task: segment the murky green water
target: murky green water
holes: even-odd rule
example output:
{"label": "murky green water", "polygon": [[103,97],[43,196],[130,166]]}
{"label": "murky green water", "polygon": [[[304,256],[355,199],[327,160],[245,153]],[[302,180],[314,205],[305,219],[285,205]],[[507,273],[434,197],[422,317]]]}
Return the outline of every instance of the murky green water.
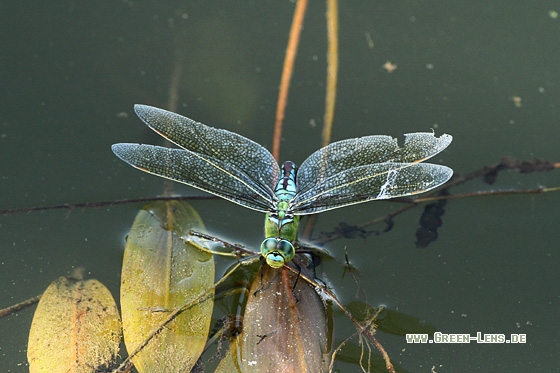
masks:
{"label": "murky green water", "polygon": [[[1,55],[0,209],[156,196],[162,192],[162,181],[128,167],[113,155],[109,146],[116,142],[158,143],[160,139],[135,117],[131,107],[138,102],[165,108],[175,63],[181,63],[179,112],[210,125],[233,130],[268,147],[271,142],[278,87],[294,4],[287,1],[133,3],[129,1],[83,4],[70,1],[44,3],[21,1],[0,5],[3,28]],[[559,57],[560,21],[549,14],[559,4],[548,2],[520,4],[497,0],[469,2],[356,2],[340,4],[340,70],[333,140],[372,134],[400,136],[404,133],[430,130],[455,136],[451,147],[435,159],[462,174],[499,162],[504,155],[530,161],[535,157],[559,161]],[[474,198],[448,201],[437,241],[424,250],[414,246],[421,206],[397,218],[391,232],[369,238],[337,240],[326,247],[341,260],[344,246],[361,273],[360,283],[372,305],[380,304],[427,321],[446,333],[526,333],[526,345],[445,344],[411,345],[401,337],[378,334],[393,360],[410,371],[529,371],[557,370],[559,292],[558,193]],[[0,308],[43,292],[49,282],[83,265],[91,276],[104,282],[117,296],[124,237],[140,204],[110,207],[15,214],[0,217]],[[324,3],[310,3],[286,113],[282,159],[300,163],[319,146],[324,105],[326,45]],[[263,216],[224,201],[193,201],[210,231],[255,247],[262,241]],[[25,349],[32,310],[0,320],[0,365],[8,372],[27,372]],[[402,205],[381,201],[321,214],[315,233],[332,230],[341,222],[354,225],[383,215]],[[491,189],[518,189],[560,185],[559,172],[524,175],[505,172],[492,187],[476,180],[451,192],[469,192]],[[352,300],[357,288],[338,265],[329,264],[319,270],[346,302]],[[194,196],[201,193],[179,185],[177,190]],[[390,74],[382,66],[388,61],[398,67]],[[341,339],[353,332],[340,327],[337,332]],[[358,371],[357,367],[340,366],[341,371]]]}

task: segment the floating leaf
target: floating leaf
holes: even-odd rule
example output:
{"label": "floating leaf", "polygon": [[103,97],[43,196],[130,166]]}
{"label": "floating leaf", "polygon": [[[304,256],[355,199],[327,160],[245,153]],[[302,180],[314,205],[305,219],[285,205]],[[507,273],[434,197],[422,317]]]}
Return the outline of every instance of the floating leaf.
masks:
{"label": "floating leaf", "polygon": [[[243,330],[231,347],[232,355],[238,357],[239,370],[245,373],[252,372],[323,372],[328,367],[330,346],[328,341],[327,318],[323,302],[313,287],[301,278],[297,279],[297,275],[285,267],[277,269],[264,265],[262,276],[256,276],[252,284],[247,302],[243,320]],[[303,274],[308,277],[307,267],[300,263],[303,257],[299,255],[293,260],[300,265]]]}
{"label": "floating leaf", "polygon": [[34,316],[29,336],[28,351],[28,357],[31,373],[78,372],[90,373],[109,366],[115,359],[118,353],[121,336],[121,326],[117,306],[112,296],[106,287],[97,280],[89,280],[85,281],[72,278],[61,277],[50,285],[42,296]]}
{"label": "floating leaf", "polygon": [[[149,203],[138,214],[134,222],[127,240],[123,263],[121,290],[121,301],[123,320],[123,331],[127,348],[130,354],[147,341],[147,343],[132,360],[138,372],[187,372],[191,370],[202,352],[207,338],[211,320],[213,305],[211,288],[214,280],[214,264],[212,255],[197,248],[183,239],[194,229],[200,231],[203,227],[200,217],[186,202],[169,201]],[[203,294],[207,295],[202,301],[189,308],[163,327],[171,312],[186,304],[196,301]],[[149,335],[158,328],[162,330],[149,339]]]}

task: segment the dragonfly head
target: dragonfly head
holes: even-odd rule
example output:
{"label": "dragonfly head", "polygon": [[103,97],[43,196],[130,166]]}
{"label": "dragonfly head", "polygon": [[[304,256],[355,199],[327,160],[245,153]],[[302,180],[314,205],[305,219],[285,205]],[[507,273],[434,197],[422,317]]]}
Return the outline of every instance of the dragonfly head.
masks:
{"label": "dragonfly head", "polygon": [[285,263],[291,261],[295,254],[295,249],[293,245],[290,241],[284,239],[272,237],[265,239],[261,245],[261,255],[265,258],[268,265],[274,268],[278,268],[282,267]]}

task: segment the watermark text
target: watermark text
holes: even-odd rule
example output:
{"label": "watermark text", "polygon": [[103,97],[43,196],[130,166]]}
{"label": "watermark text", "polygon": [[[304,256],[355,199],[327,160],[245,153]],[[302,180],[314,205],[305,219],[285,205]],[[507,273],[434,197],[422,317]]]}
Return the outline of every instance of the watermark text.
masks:
{"label": "watermark text", "polygon": [[430,334],[406,334],[406,339],[407,343],[472,343],[470,342],[479,343],[493,343],[497,344],[510,343],[517,344],[526,343],[526,334],[497,334],[477,332],[475,336],[468,334],[450,334],[437,332],[430,338]]}

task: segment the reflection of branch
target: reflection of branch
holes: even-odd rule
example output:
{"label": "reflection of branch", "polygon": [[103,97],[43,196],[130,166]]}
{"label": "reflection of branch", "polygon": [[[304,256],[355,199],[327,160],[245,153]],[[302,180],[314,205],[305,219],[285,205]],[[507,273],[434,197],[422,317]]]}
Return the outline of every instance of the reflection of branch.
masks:
{"label": "reflection of branch", "polygon": [[[337,78],[338,66],[338,0],[327,0],[327,24],[328,34],[327,77],[327,86],[325,102],[325,109],[321,145],[323,148],[329,144],[331,139],[332,125],[334,118],[334,114],[336,99]],[[305,239],[310,238],[317,219],[315,213],[307,219],[301,236]]]}
{"label": "reflection of branch", "polygon": [[555,163],[550,161],[537,158],[532,161],[520,161],[512,157],[503,157],[499,163],[494,165],[485,166],[481,169],[462,176],[454,177],[450,182],[446,184],[446,188],[464,183],[469,180],[476,178],[481,177],[485,183],[491,185],[496,181],[498,173],[505,170],[512,170],[521,173],[528,173],[544,171],[550,171],[560,167],[560,163]]}
{"label": "reflection of branch", "polygon": [[[179,96],[180,84],[183,71],[183,67],[185,60],[184,53],[182,53],[182,49],[177,49],[175,55],[175,59],[168,92],[168,100],[167,109],[172,112],[176,112],[177,111]],[[164,189],[163,196],[172,196],[174,193],[174,185],[172,181],[168,179],[164,179]],[[172,144],[170,140],[166,139],[165,144],[166,147],[172,147]]]}
{"label": "reflection of branch", "polygon": [[282,131],[282,125],[289,89],[290,81],[293,74],[293,68],[305,13],[307,6],[307,0],[298,0],[295,11],[292,26],[290,31],[289,40],[287,48],[281,80],[278,102],[275,123],[272,151],[274,158],[279,162],[280,148],[280,143]]}
{"label": "reflection of branch", "polygon": [[178,103],[179,97],[180,84],[183,70],[183,66],[185,62],[184,54],[176,51],[176,58],[175,56],[173,71],[172,71],[170,84],[168,92],[168,100],[167,109],[172,112],[177,112]]}
{"label": "reflection of branch", "polygon": [[[536,194],[548,192],[556,192],[560,191],[560,186],[553,187],[540,187],[531,189],[513,190],[501,190],[479,191],[444,196],[433,193],[429,194],[425,197],[413,197],[415,198],[403,197],[389,200],[395,202],[407,203],[407,206],[385,217],[377,218],[358,226],[363,228],[378,222],[385,221],[411,208],[420,203],[435,201],[445,199],[455,199],[484,196],[514,194]],[[553,162],[541,159],[537,159],[531,162],[527,161],[516,161],[512,162],[509,158],[505,163],[503,158],[503,161],[493,166],[486,166],[482,169],[465,175],[452,178],[450,182],[446,183],[443,187],[436,190],[447,189],[478,177],[483,177],[486,181],[489,175],[508,169],[524,173],[528,173],[540,171],[549,171],[560,168],[560,162]],[[73,204],[69,203],[65,204],[48,206],[40,206],[0,210],[0,215],[6,215],[18,213],[27,213],[37,211],[41,211],[61,209],[73,210],[79,208],[88,208],[105,207],[124,204],[155,201],[162,200],[204,200],[219,199],[219,197],[206,195],[207,196],[194,196],[154,197],[95,202],[77,203]],[[503,167],[506,165],[510,165],[510,167]],[[333,239],[324,241],[327,242]]]}
{"label": "reflection of branch", "polygon": [[[410,209],[415,207],[417,204],[413,199],[405,206],[388,215],[370,220],[366,222],[352,227],[354,231],[360,231],[374,224],[386,221],[388,228],[383,230],[383,232],[389,231],[392,226],[393,218]],[[336,231],[327,233],[324,237],[317,240],[312,240],[313,243],[320,246],[324,244],[346,236],[345,232],[341,230]]]}
{"label": "reflection of branch", "polygon": [[[474,171],[463,176],[455,176],[446,184],[423,197],[405,197],[395,198],[387,201],[405,203],[406,205],[390,214],[370,220],[358,225],[350,226],[346,225],[331,232],[324,234],[318,240],[310,240],[315,244],[320,245],[344,237],[354,236],[356,232],[368,235],[372,233],[378,234],[391,230],[394,218],[404,212],[415,207],[421,203],[430,202],[436,202],[445,200],[497,195],[522,194],[536,194],[560,191],[560,186],[550,187],[539,187],[531,189],[515,190],[499,190],[479,191],[456,194],[448,194],[449,189],[480,177],[486,184],[492,184],[496,181],[498,173],[506,170],[510,170],[525,174],[534,172],[549,171],[560,168],[560,162],[555,162],[539,159],[531,161],[520,161],[510,157],[504,157],[499,163]],[[435,222],[443,214],[443,210],[433,214],[438,209],[434,207],[425,211],[421,220],[433,218]],[[384,221],[388,227],[379,232],[369,232],[365,228]],[[422,226],[422,228],[435,230],[440,226],[436,224],[432,226]],[[429,241],[423,241],[419,246],[420,238],[416,245],[423,248]]]}
{"label": "reflection of branch", "polygon": [[[536,194],[548,192],[555,192],[560,191],[560,185],[555,187],[540,187],[531,189],[513,190],[499,190],[479,191],[467,193],[454,194],[445,196],[431,196],[422,198],[418,198],[410,199],[410,202],[417,203],[421,203],[442,200],[456,199],[460,199],[472,197],[476,197],[498,195],[521,194]],[[408,202],[407,200],[402,202]]]}
{"label": "reflection of branch", "polygon": [[327,86],[324,121],[322,136],[322,147],[326,146],[330,143],[331,137],[332,124],[334,117],[334,112],[336,97],[337,76],[338,66],[338,0],[327,0],[327,15],[328,37],[328,47]]}
{"label": "reflection of branch", "polygon": [[[515,171],[524,174],[536,172],[551,171],[560,167],[560,162],[553,162],[537,158],[532,161],[521,161],[511,157],[503,157],[500,162],[494,165],[486,166],[479,170],[474,171],[463,176],[455,176],[443,186],[448,191],[450,188],[480,177],[485,183],[490,185],[494,184],[497,179],[498,173],[507,170]],[[531,194],[560,191],[560,187],[538,187],[538,188],[518,190],[502,190],[478,191],[467,193],[448,195],[444,195],[410,198],[399,198],[400,201],[417,203],[441,200],[495,195],[516,194]]]}

